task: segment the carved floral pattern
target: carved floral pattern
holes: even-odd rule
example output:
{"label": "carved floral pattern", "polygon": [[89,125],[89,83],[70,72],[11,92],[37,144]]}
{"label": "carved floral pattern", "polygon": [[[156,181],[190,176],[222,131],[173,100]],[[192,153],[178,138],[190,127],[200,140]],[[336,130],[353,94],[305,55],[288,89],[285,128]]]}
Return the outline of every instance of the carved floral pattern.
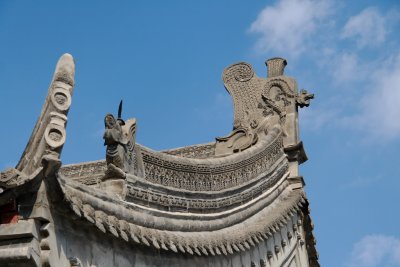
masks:
{"label": "carved floral pattern", "polygon": [[283,154],[283,145],[281,136],[279,135],[265,149],[247,159],[241,161],[236,163],[230,163],[213,166],[209,165],[202,166],[197,164],[184,164],[177,161],[170,161],[165,159],[158,154],[142,149],[145,172],[145,179],[153,183],[171,187],[194,191],[217,191],[237,186],[246,182],[269,169]]}
{"label": "carved floral pattern", "polygon": [[237,193],[233,195],[224,196],[217,199],[212,199],[180,197],[174,195],[152,191],[152,189],[139,188],[137,185],[128,184],[128,196],[131,202],[138,203],[143,203],[147,205],[155,205],[161,208],[169,210],[184,210],[188,212],[203,212],[207,209],[207,212],[216,212],[219,210],[224,209],[244,203],[261,194],[273,186],[288,171],[288,165],[286,160],[275,169],[273,169],[273,173],[269,176],[261,178],[262,182],[259,183],[258,186],[247,191]]}

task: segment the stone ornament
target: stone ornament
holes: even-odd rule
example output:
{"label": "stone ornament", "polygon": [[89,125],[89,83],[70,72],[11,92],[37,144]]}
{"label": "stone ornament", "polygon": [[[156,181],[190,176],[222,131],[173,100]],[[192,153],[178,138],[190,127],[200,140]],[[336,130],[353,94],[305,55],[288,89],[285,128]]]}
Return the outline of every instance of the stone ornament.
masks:
{"label": "stone ornament", "polygon": [[58,110],[63,111],[67,111],[70,107],[72,101],[70,92],[66,86],[62,87],[60,86],[64,85],[60,82],[57,82],[55,86],[56,86],[51,97],[52,102],[53,104]]}
{"label": "stone ornament", "polygon": [[50,115],[50,122],[46,128],[44,137],[49,147],[54,150],[61,147],[65,143],[66,137],[65,125],[68,118],[64,115],[56,112],[51,112]]}
{"label": "stone ornament", "polygon": [[250,80],[253,77],[254,73],[252,66],[250,64],[243,62],[242,63],[238,63],[233,65],[232,67],[233,71],[233,75],[236,80],[240,82],[246,82]]}
{"label": "stone ornament", "polygon": [[257,77],[254,72],[252,66],[244,62],[237,63],[230,66],[225,69],[222,75],[225,87],[232,97],[234,106],[234,120],[232,132],[226,136],[216,138],[215,156],[224,156],[242,151],[256,144],[260,138],[262,138],[268,130],[276,124],[280,125],[283,131],[286,135],[290,135],[289,139],[297,139],[297,134],[290,131],[296,123],[294,117],[286,122],[286,114],[297,114],[296,106],[304,107],[309,105],[309,101],[313,96],[302,91],[298,95],[296,85],[293,79],[284,75],[284,69],[287,64],[286,60],[279,58],[275,58],[265,61],[268,68],[268,78],[263,78]]}
{"label": "stone ornament", "polygon": [[310,105],[311,99],[314,99],[314,94],[309,94],[307,90],[302,89],[298,95],[297,96],[296,101],[298,106],[302,108],[303,107],[308,107]]}
{"label": "stone ornament", "polygon": [[71,97],[73,90],[75,69],[75,65],[71,55],[65,54],[60,59],[57,64],[53,80],[50,86],[48,96],[44,104],[41,114],[35,127],[30,140],[16,168],[22,172],[28,174],[32,172],[41,165],[41,158],[48,154],[53,156],[58,159],[63,145],[66,139],[65,124],[66,124],[68,111],[71,104]]}
{"label": "stone ornament", "polygon": [[103,137],[105,146],[107,147],[106,152],[106,161],[108,169],[104,178],[102,179],[117,178],[125,178],[125,173],[137,174],[138,169],[143,169],[141,162],[141,154],[136,147],[135,141],[136,137],[136,119],[132,118],[125,122],[121,117],[122,111],[122,100],[121,100],[118,111],[118,117],[116,120],[112,114],[107,114],[104,119],[105,127],[105,131]]}
{"label": "stone ornament", "polygon": [[68,111],[71,104],[71,95],[73,91],[74,79],[74,71],[75,67],[73,59],[71,55],[65,54],[60,59],[57,64],[54,76],[49,89],[48,96],[45,101],[41,114],[32,133],[31,137],[19,162],[15,168],[11,168],[1,173],[0,187],[5,188],[10,188],[22,185],[34,179],[42,170],[44,162],[47,167],[53,166],[44,172],[47,174],[52,167],[57,167],[50,171],[56,171],[59,166],[59,157],[66,138],[65,124],[66,125]]}
{"label": "stone ornament", "polygon": [[125,123],[120,120],[116,120],[112,114],[107,114],[104,119],[105,125],[105,130],[103,138],[104,138],[104,145],[107,146],[106,155],[106,160],[107,164],[112,164],[116,167],[121,168],[119,169],[124,169],[125,157],[124,159],[126,148],[128,141],[124,136],[122,131],[122,127]]}

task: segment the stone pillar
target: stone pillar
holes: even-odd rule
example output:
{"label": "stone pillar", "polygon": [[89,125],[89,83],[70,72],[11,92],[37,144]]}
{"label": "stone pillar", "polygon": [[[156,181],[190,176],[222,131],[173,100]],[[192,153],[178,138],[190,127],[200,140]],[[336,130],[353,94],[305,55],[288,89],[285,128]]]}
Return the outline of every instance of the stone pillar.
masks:
{"label": "stone pillar", "polygon": [[287,64],[287,62],[285,59],[277,57],[269,59],[265,62],[267,66],[267,77],[269,78],[273,77],[280,76],[284,75],[284,69]]}

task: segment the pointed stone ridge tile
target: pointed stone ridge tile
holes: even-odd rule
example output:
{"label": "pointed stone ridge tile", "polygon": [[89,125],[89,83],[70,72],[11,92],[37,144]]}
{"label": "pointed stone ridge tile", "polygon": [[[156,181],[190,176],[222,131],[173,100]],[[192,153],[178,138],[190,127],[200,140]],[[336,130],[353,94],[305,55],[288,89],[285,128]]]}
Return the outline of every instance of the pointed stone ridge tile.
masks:
{"label": "pointed stone ridge tile", "polygon": [[1,172],[0,181],[0,187],[2,191],[6,191],[10,189],[21,187],[25,184],[33,180],[40,180],[40,177],[44,177],[53,175],[57,172],[61,165],[59,158],[66,139],[66,129],[67,116],[71,103],[74,83],[75,65],[73,58],[70,54],[65,54],[58,60],[50,86],[39,117],[24,151],[16,167]]}

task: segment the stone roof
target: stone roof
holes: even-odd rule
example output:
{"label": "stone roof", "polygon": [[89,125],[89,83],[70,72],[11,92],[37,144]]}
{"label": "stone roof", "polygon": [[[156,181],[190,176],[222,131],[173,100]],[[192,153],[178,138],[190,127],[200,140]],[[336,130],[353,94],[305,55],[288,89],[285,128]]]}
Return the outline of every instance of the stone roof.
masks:
{"label": "stone roof", "polygon": [[[278,57],[267,61],[269,77],[258,78],[250,64],[241,62],[227,67],[223,73],[223,81],[234,102],[234,120],[232,132],[210,143],[163,151],[155,151],[135,142],[136,119],[125,120],[121,119],[121,106],[117,119],[111,114],[106,114],[104,139],[107,147],[105,160],[66,165],[62,165],[59,159],[65,140],[65,126],[73,92],[74,78],[74,63],[71,55],[64,55],[59,62],[41,114],[26,148],[17,166],[0,173],[0,205],[29,191],[39,191],[43,180],[46,184],[48,199],[56,209],[67,209],[88,224],[125,241],[176,253],[186,253],[200,256],[227,255],[247,250],[266,240],[289,225],[293,228],[287,230],[287,235],[306,243],[311,266],[319,266],[308,208],[308,204],[303,188],[304,184],[297,167],[307,159],[298,131],[298,107],[308,106],[312,95],[303,90],[298,94],[295,80],[282,74],[286,61]],[[305,237],[297,230],[297,225],[307,229]],[[39,216],[46,217],[46,212]]]}

